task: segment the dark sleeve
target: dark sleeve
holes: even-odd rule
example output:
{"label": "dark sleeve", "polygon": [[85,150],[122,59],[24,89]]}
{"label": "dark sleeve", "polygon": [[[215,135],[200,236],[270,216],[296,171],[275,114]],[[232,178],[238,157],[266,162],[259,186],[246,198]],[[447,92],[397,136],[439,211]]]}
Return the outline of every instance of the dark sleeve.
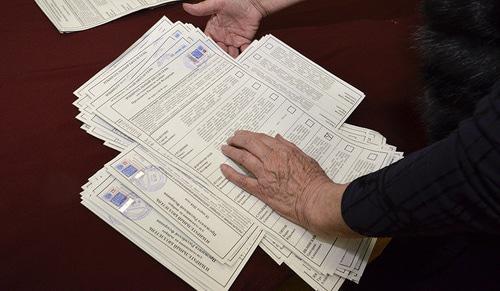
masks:
{"label": "dark sleeve", "polygon": [[473,232],[500,234],[500,82],[497,82],[490,94],[479,101],[472,117],[461,122],[458,128],[446,138],[412,154],[394,164],[371,174],[358,178],[349,185],[344,194],[342,201],[342,214],[345,221],[353,230],[368,236],[393,236],[426,235]]}

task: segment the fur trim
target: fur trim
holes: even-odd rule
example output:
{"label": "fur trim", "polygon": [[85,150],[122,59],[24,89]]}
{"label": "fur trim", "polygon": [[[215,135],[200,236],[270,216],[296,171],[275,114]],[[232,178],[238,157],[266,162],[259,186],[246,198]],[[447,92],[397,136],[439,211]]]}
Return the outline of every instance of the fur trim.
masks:
{"label": "fur trim", "polygon": [[500,13],[493,20],[491,11],[499,11],[500,1],[480,0],[473,1],[455,0],[427,0],[424,4],[424,9],[428,22],[416,33],[423,59],[423,76],[427,91],[422,99],[424,109],[424,119],[428,124],[428,130],[431,141],[435,141],[443,138],[450,132],[455,129],[460,121],[472,115],[476,103],[479,99],[487,94],[495,82],[500,79],[500,28],[499,24]]}
{"label": "fur trim", "polygon": [[426,23],[433,28],[444,31],[455,32],[459,32],[471,34],[477,37],[481,37],[494,40],[500,40],[500,4],[498,0],[424,0],[423,5],[424,13],[427,19]]}

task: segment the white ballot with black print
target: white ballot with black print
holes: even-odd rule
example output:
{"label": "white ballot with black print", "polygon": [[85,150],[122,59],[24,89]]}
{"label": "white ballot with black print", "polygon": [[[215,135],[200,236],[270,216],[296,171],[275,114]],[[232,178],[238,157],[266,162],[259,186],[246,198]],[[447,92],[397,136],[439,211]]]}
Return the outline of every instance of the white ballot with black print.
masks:
{"label": "white ballot with black print", "polygon": [[215,257],[218,261],[230,264],[234,262],[235,255],[238,251],[248,240],[258,225],[249,214],[236,207],[229,202],[219,198],[205,187],[193,181],[190,176],[167,164],[160,164],[147,153],[139,147],[132,147],[106,165],[108,172],[116,178],[143,200],[154,208],[185,234],[189,235],[194,242]]}
{"label": "white ballot with black print", "polygon": [[[370,151],[350,144],[331,129],[331,118],[316,113],[312,108],[303,108],[244,70],[238,63],[222,54],[209,39],[201,39],[191,45],[189,39],[181,40],[174,46],[171,58],[151,69],[147,77],[108,99],[95,109],[96,114],[164,160],[218,191],[229,198],[251,214],[292,247],[292,251],[301,253],[319,270],[333,274],[340,258],[335,256],[335,244],[342,245],[342,240],[326,242],[320,240],[300,227],[282,218],[261,202],[237,188],[223,177],[219,169],[221,163],[231,163],[220,151],[220,146],[236,129],[245,129],[262,132],[272,135],[279,133],[325,164],[325,171],[338,182],[350,181],[356,177],[381,166],[390,158],[387,153]],[[342,165],[352,163],[352,168]]]}
{"label": "white ballot with black print", "polygon": [[89,29],[101,25],[139,10],[155,7],[170,2],[174,2],[179,0],[34,0],[53,24],[61,33],[66,32],[74,32]]}
{"label": "white ballot with black print", "polygon": [[265,81],[292,101],[300,105],[302,109],[307,109],[317,115],[325,117],[325,124],[330,125],[335,128],[339,128],[365,97],[364,93],[314,63],[272,35],[267,35],[257,42],[252,43],[251,47],[247,48],[244,53],[237,58],[238,63],[256,76]]}
{"label": "white ballot with black print", "polygon": [[143,200],[132,191],[106,172],[102,177],[93,180],[92,184],[82,196],[87,205],[92,204],[96,208],[107,214],[127,229],[120,232],[134,233],[144,242],[140,244],[142,248],[145,244],[162,258],[160,262],[166,261],[170,264],[175,264],[177,268],[181,268],[183,274],[189,275],[191,281],[195,280],[198,284],[207,286],[210,290],[227,290],[241,270],[260,240],[260,236],[263,235],[262,230],[254,228],[252,233],[248,238],[245,244],[240,247],[235,255],[235,259],[232,265],[221,263],[196,244],[187,236],[176,228],[172,223]]}
{"label": "white ballot with black print", "polygon": [[[245,174],[243,169],[221,154],[220,147],[238,128],[271,134],[281,134],[317,161],[334,182],[344,183],[381,168],[402,157],[378,132],[343,123],[364,97],[363,93],[318,66],[270,35],[254,42],[236,62],[193,26],[163,18],[118,58],[74,92],[79,98],[74,104],[81,110],[77,118],[85,123],[82,128],[122,153],[107,165],[103,173],[114,176],[115,181],[136,195],[114,198],[119,206],[82,197],[84,204],[101,217],[115,215],[113,226],[175,272],[195,288],[216,289],[228,287],[236,270],[245,249],[252,249],[249,245],[261,227],[266,232],[266,240],[260,245],[279,263],[286,263],[315,289],[337,290],[345,278],[358,282],[375,240],[370,238],[355,240],[339,239],[325,241],[280,216],[258,199],[235,186],[224,178],[218,166],[226,162]],[[168,261],[157,248],[162,245],[151,239],[152,233],[140,229],[124,215],[136,201],[142,201],[187,239],[203,254],[226,266],[216,281],[211,283],[183,263],[176,264]]]}

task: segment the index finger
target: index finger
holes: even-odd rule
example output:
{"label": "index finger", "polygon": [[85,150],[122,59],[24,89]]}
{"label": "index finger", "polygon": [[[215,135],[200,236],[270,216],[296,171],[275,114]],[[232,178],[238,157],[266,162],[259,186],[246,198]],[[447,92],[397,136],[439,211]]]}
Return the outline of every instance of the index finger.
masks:
{"label": "index finger", "polygon": [[262,161],[270,153],[271,149],[263,140],[265,137],[261,134],[256,133],[248,131],[243,131],[239,130],[227,141],[228,145],[231,145],[235,147],[241,148],[246,150],[255,156]]}
{"label": "index finger", "polygon": [[258,181],[256,179],[239,173],[230,166],[226,164],[222,164],[220,168],[222,172],[226,179],[227,179],[233,183],[247,192],[258,197],[262,196],[260,194]]}

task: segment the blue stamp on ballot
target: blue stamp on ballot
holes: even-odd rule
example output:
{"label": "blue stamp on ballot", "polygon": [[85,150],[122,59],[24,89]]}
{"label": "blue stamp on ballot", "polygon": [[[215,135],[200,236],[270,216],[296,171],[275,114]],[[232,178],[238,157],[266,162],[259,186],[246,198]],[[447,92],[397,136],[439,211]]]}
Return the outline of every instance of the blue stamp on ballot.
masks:
{"label": "blue stamp on ballot", "polygon": [[206,53],[206,50],[201,46],[199,46],[190,54],[197,59],[199,59],[203,57],[204,53]]}
{"label": "blue stamp on ballot", "polygon": [[122,206],[124,202],[128,199],[127,196],[120,192],[119,192],[110,200],[115,206],[120,207]]}
{"label": "blue stamp on ballot", "polygon": [[136,173],[138,170],[137,168],[132,165],[129,165],[127,166],[120,171],[127,177],[129,177]]}

